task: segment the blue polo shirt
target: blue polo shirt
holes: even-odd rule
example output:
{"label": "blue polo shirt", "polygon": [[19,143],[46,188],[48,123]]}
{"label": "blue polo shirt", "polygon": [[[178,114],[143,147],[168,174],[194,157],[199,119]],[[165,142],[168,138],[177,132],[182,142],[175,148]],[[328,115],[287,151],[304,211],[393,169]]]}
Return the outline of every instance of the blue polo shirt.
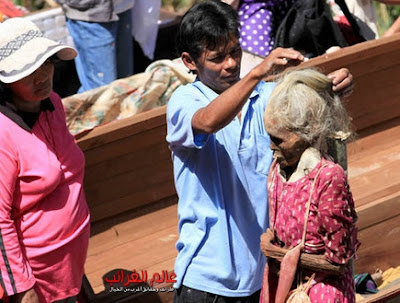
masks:
{"label": "blue polo shirt", "polygon": [[175,184],[178,195],[179,238],[176,244],[178,252],[175,264],[177,279],[174,287],[178,289],[181,285],[216,294],[233,297],[250,295],[261,288],[263,270],[265,259],[260,250],[260,236],[268,227],[267,176],[272,159],[272,153],[269,147],[269,138],[264,128],[263,118],[266,102],[275,84],[260,82],[242,109],[241,122],[237,117],[225,127],[214,134],[194,136],[191,123],[193,116],[197,110],[207,105],[219,95],[196,79],[194,83],[179,87],[172,95],[167,107],[167,138],[172,154]]}

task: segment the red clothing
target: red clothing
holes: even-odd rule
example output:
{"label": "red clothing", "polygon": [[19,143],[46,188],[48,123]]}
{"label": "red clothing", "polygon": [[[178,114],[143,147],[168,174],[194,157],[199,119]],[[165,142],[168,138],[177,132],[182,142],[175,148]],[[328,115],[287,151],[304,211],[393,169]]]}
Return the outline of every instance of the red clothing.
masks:
{"label": "red clothing", "polygon": [[0,278],[8,296],[25,291],[34,286],[41,302],[49,302],[66,298],[78,294],[81,285],[89,238],[89,211],[82,188],[84,173],[84,156],[66,126],[65,115],[60,97],[53,92],[49,98],[54,107],[53,111],[41,111],[38,119],[30,131],[22,127],[4,114],[0,112],[0,246],[2,254],[0,258]]}
{"label": "red clothing", "polygon": [[[340,166],[325,159],[321,159],[316,166],[307,174],[294,182],[287,182],[279,173],[279,165],[276,166],[268,186],[270,214],[270,226],[276,230],[277,237],[287,246],[293,247],[299,244],[302,238],[306,207],[310,193],[310,189],[316,175],[322,164],[326,165],[321,171],[316,182],[311,202],[306,235],[305,252],[313,254],[324,254],[329,261],[335,264],[347,264],[347,268],[343,277],[317,275],[309,293],[312,303],[340,302],[347,303],[355,302],[354,284],[351,267],[348,261],[354,256],[357,244],[355,223],[356,217],[352,195],[349,189],[346,174]],[[270,281],[271,286],[277,281]]]}

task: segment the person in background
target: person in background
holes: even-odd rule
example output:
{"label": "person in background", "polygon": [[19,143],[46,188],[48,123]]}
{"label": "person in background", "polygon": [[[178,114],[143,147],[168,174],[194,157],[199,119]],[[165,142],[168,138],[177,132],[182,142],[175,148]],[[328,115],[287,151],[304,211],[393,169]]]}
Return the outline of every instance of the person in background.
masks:
{"label": "person in background", "polygon": [[[380,36],[378,32],[378,28],[377,24],[378,20],[377,14],[374,3],[378,2],[387,5],[400,5],[400,0],[375,0],[377,1],[369,0],[344,0],[350,12],[355,18],[359,27],[360,33],[366,40],[378,39]],[[329,0],[330,5],[333,13],[333,17],[340,27],[345,34],[350,35],[349,39],[354,41],[354,37],[351,36],[352,29],[347,19],[344,15],[342,11],[335,2],[335,0]],[[399,25],[394,22],[392,25],[382,36],[388,36],[396,32]]]}
{"label": "person in background", "polygon": [[55,60],[73,60],[77,54],[73,48],[59,44],[44,37],[37,27],[29,20],[22,18],[11,18],[0,24],[0,248],[2,253],[0,259],[0,283],[6,296],[13,302],[75,302],[81,287],[90,231],[90,216],[83,189],[84,168],[85,164],[84,155],[67,129],[65,115],[61,99],[52,89]]}
{"label": "person in background", "polygon": [[[297,263],[289,264],[299,279],[288,281],[288,285],[297,285],[314,274],[308,293],[312,303],[321,302],[355,302],[355,292],[351,262],[358,246],[356,223],[357,217],[345,170],[327,154],[328,138],[345,141],[351,134],[350,119],[340,99],[332,89],[330,79],[318,71],[309,69],[287,72],[277,83],[269,99],[264,116],[265,128],[271,140],[270,146],[275,160],[271,167],[268,183],[268,190],[271,242],[279,248],[295,248],[300,244],[302,253],[320,257],[327,263],[342,267],[336,274],[327,273],[326,267],[310,269],[304,261],[300,267]],[[265,276],[267,280],[263,285],[263,303],[275,302],[275,298],[285,297],[285,294],[276,294],[278,289],[283,289],[281,285],[289,275],[280,279],[278,288],[278,273],[280,262],[274,257],[267,255],[268,259]]]}
{"label": "person in background", "polygon": [[134,5],[135,0],[83,0],[79,1],[69,0],[56,0],[61,6],[67,18],[67,28],[74,41],[74,45],[78,52],[75,62],[77,72],[81,85],[77,93],[80,93],[101,86],[106,85],[117,79],[127,77],[133,74],[133,52],[132,21],[131,10]]}
{"label": "person in background", "polygon": [[[222,0],[230,5],[238,11],[241,26],[240,33],[240,42],[243,49],[251,53],[264,57],[268,55],[274,47],[276,34],[280,25],[291,8],[297,0]],[[345,1],[350,13],[354,16],[359,28],[359,34],[366,40],[370,40],[379,38],[377,26],[377,14],[372,0],[347,0]],[[360,42],[352,27],[339,6],[334,0],[326,0],[330,6],[333,18],[338,25],[346,39],[350,45]],[[383,36],[387,36],[397,32],[400,26],[395,23],[392,26]],[[400,0],[375,0],[382,3],[392,5],[400,4]],[[339,49],[338,45],[327,51],[329,52]]]}
{"label": "person in background", "polygon": [[274,47],[275,35],[279,26],[286,15],[290,8],[296,0],[267,0],[263,1],[247,0],[241,0],[238,8],[238,12],[240,20],[241,30],[241,45],[243,49],[264,57],[268,55]]}
{"label": "person in background", "polygon": [[[268,149],[270,141],[263,124],[263,115],[267,101],[275,84],[262,81],[265,77],[290,65],[300,64],[305,58],[298,52],[290,49],[277,48],[240,80],[240,72],[242,52],[239,40],[239,22],[237,12],[229,5],[218,0],[197,3],[183,16],[177,32],[177,47],[185,66],[198,76],[194,82],[180,87],[173,93],[167,106],[167,139],[172,156],[175,184],[178,196],[179,238],[176,244],[178,254],[175,263],[175,272],[177,279],[175,285],[174,302],[258,302],[265,259],[260,249],[260,236],[268,227],[267,194],[266,186],[268,173],[272,160],[272,151]],[[334,90],[346,93],[351,88],[352,76],[344,67],[329,75]]]}
{"label": "person in background", "polygon": [[242,49],[254,54],[264,57],[270,53],[274,47],[275,35],[278,28],[290,8],[296,0],[224,0],[222,1],[229,4],[238,11],[240,23],[240,41]]}

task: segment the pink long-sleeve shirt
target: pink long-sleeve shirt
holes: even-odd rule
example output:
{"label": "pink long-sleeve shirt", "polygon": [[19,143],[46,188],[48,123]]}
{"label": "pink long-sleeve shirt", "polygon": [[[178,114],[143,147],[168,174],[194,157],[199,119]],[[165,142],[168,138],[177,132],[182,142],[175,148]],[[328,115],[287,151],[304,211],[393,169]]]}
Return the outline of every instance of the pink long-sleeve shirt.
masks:
{"label": "pink long-sleeve shirt", "polygon": [[66,298],[78,294],[81,285],[89,237],[89,212],[82,187],[84,172],[84,156],[66,126],[65,115],[60,97],[53,92],[47,102],[49,109],[41,111],[37,120],[31,129],[13,110],[3,105],[0,111],[0,247],[1,251],[0,264],[0,279],[7,295],[11,295],[22,292],[34,287],[41,302],[49,302]]}
{"label": "pink long-sleeve shirt", "polygon": [[[345,273],[341,276],[331,276],[318,273],[309,290],[310,299],[312,303],[324,303],[328,302],[355,303],[355,292],[350,259],[354,257],[360,243],[357,239],[357,230],[355,224],[357,217],[353,199],[345,172],[339,165],[321,157],[320,153],[310,148],[304,152],[296,170],[292,177],[297,173],[297,177],[286,181],[278,164],[271,172],[272,176],[268,183],[270,219],[270,226],[274,228],[277,236],[286,247],[294,247],[301,242],[304,226],[306,207],[310,194],[312,196],[307,224],[306,237],[304,250],[308,253],[324,255],[328,261],[334,264],[346,264]],[[275,297],[275,286],[279,278],[272,273],[269,278],[271,292]],[[315,188],[312,186],[316,177]]]}

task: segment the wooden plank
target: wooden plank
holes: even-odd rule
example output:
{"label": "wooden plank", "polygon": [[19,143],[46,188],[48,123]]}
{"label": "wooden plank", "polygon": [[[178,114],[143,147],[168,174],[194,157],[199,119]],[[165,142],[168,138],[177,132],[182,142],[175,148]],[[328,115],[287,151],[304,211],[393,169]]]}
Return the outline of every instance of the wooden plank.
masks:
{"label": "wooden plank", "polygon": [[[134,169],[123,174],[115,176],[111,179],[107,179],[96,183],[96,186],[88,185],[86,192],[95,198],[96,204],[106,203],[115,199],[140,192],[152,191],[157,192],[157,189],[155,185],[158,185],[166,182],[172,184],[171,176],[172,172],[165,168],[163,164],[159,166],[160,171],[156,172],[156,168],[154,171],[147,171],[147,173],[139,174]],[[128,184],[122,184],[122,182],[126,182]],[[164,197],[156,197],[159,199]],[[134,208],[134,205],[130,206]]]}
{"label": "wooden plank", "polygon": [[360,160],[349,163],[348,167],[350,187],[356,200],[356,206],[360,206],[375,200],[382,198],[400,190],[400,145],[390,149],[382,150],[376,154],[372,154]]}
{"label": "wooden plank", "polygon": [[140,113],[131,117],[115,121],[96,127],[93,129],[76,136],[79,145],[83,151],[86,151],[93,148],[130,136],[161,125],[165,125],[165,120],[166,106],[161,106],[163,107],[156,108],[146,112]]}
{"label": "wooden plank", "polygon": [[85,188],[86,197],[91,210],[93,222],[107,217],[116,215],[136,207],[172,196],[175,192],[170,152],[165,137],[166,133],[165,126],[161,127],[157,126],[148,130],[98,146],[85,152],[86,159]]}
{"label": "wooden plank", "polygon": [[[400,71],[400,65],[393,62],[393,65],[385,69],[382,69],[374,72],[373,77],[369,74],[363,75],[354,75],[355,79],[355,84],[354,93],[350,96],[349,100],[346,104],[356,130],[360,130],[400,116],[400,107],[397,106],[400,95],[400,87],[397,83],[396,78]],[[394,59],[394,55],[398,56],[400,59],[400,52],[399,52],[389,57]],[[363,62],[364,66],[368,62]]]}
{"label": "wooden plank", "polygon": [[165,198],[171,197],[175,195],[173,183],[161,182],[163,183],[153,184],[156,189],[150,187],[143,191],[138,193],[133,193],[129,195],[122,197],[117,197],[113,200],[107,201],[101,204],[95,203],[89,203],[91,210],[91,221],[95,222],[102,219],[110,217],[132,210],[132,209],[142,207],[153,203]]}
{"label": "wooden plank", "polygon": [[[380,199],[373,201],[369,203],[356,208],[357,213],[359,218],[357,224],[360,231],[371,227],[377,224],[383,223],[387,220],[400,216],[400,191],[399,191]],[[400,243],[400,237],[399,239],[399,245]]]}
{"label": "wooden plank", "polygon": [[102,278],[108,272],[116,269],[120,269],[142,271],[147,271],[150,278],[156,272],[160,273],[164,270],[173,271],[174,262],[176,255],[175,243],[178,237],[176,225],[154,233],[145,238],[139,238],[135,239],[130,242],[123,243],[109,249],[99,254],[89,254],[86,261],[85,270],[86,275],[95,293],[104,289],[104,282]]}
{"label": "wooden plank", "polygon": [[359,296],[359,299],[357,299],[356,303],[384,303],[382,302],[391,303],[396,303],[400,302],[400,279],[393,281],[391,284],[380,290],[375,294],[365,295]]}
{"label": "wooden plank", "polygon": [[[176,197],[166,202],[171,205],[168,205],[164,207],[154,207],[155,203],[144,210],[145,213],[137,215],[137,212],[134,212],[116,217],[94,224],[91,229],[92,234],[90,240],[89,250],[88,254],[95,256],[116,246],[127,243],[139,238],[144,238],[161,230],[172,227],[177,227],[178,218],[177,217],[177,210]],[[107,238],[107,242],[103,240]]]}
{"label": "wooden plank", "polygon": [[347,144],[348,159],[348,163],[350,164],[355,161],[374,155],[383,151],[390,148],[395,147],[400,145],[400,117],[383,122],[378,125],[362,130],[356,134],[356,140]]}
{"label": "wooden plank", "polygon": [[149,130],[144,130],[140,133],[134,134],[117,139],[111,142],[108,142],[91,149],[85,151],[86,162],[86,166],[89,167],[113,158],[117,158],[122,155],[126,154],[130,152],[140,151],[148,146],[157,145],[164,146],[164,150],[165,149],[169,148],[165,139],[166,133],[166,125],[155,127]]}
{"label": "wooden plank", "polygon": [[102,278],[106,273],[114,269],[119,268],[130,270],[147,270],[149,275],[164,270],[172,271],[174,262],[176,255],[175,243],[178,237],[177,220],[177,209],[176,198],[163,202],[163,204],[157,206],[155,204],[147,209],[106,220],[96,224],[92,229],[92,235],[90,239],[87,261],[85,267],[85,272],[95,293],[98,293],[104,290],[104,286]]}
{"label": "wooden plank", "polygon": [[357,208],[376,200],[382,199],[388,195],[388,199],[392,199],[391,195],[400,191],[400,161],[398,161],[400,157],[400,118],[387,121],[369,129],[365,129],[357,140],[349,144],[347,149],[348,153],[348,167],[349,181],[354,197]]}
{"label": "wooden plank", "polygon": [[358,232],[361,243],[358,253],[358,258],[354,263],[356,273],[362,273],[367,272],[372,273],[379,269],[385,270],[391,267],[395,267],[399,265],[400,255],[399,249],[400,229],[400,216],[396,216],[362,230]]}
{"label": "wooden plank", "polygon": [[[95,187],[97,182],[109,178],[125,173],[132,170],[136,170],[140,173],[145,174],[141,170],[149,167],[151,172],[156,172],[160,162],[168,168],[172,168],[171,154],[165,139],[165,131],[161,136],[154,136],[151,134],[143,134],[143,136],[131,137],[129,141],[119,142],[98,149],[96,152],[88,153],[86,157],[98,158],[95,160],[87,161],[85,176],[87,183],[86,187],[93,183]],[[103,155],[98,157],[97,154]],[[148,139],[153,139],[148,141]]]}

